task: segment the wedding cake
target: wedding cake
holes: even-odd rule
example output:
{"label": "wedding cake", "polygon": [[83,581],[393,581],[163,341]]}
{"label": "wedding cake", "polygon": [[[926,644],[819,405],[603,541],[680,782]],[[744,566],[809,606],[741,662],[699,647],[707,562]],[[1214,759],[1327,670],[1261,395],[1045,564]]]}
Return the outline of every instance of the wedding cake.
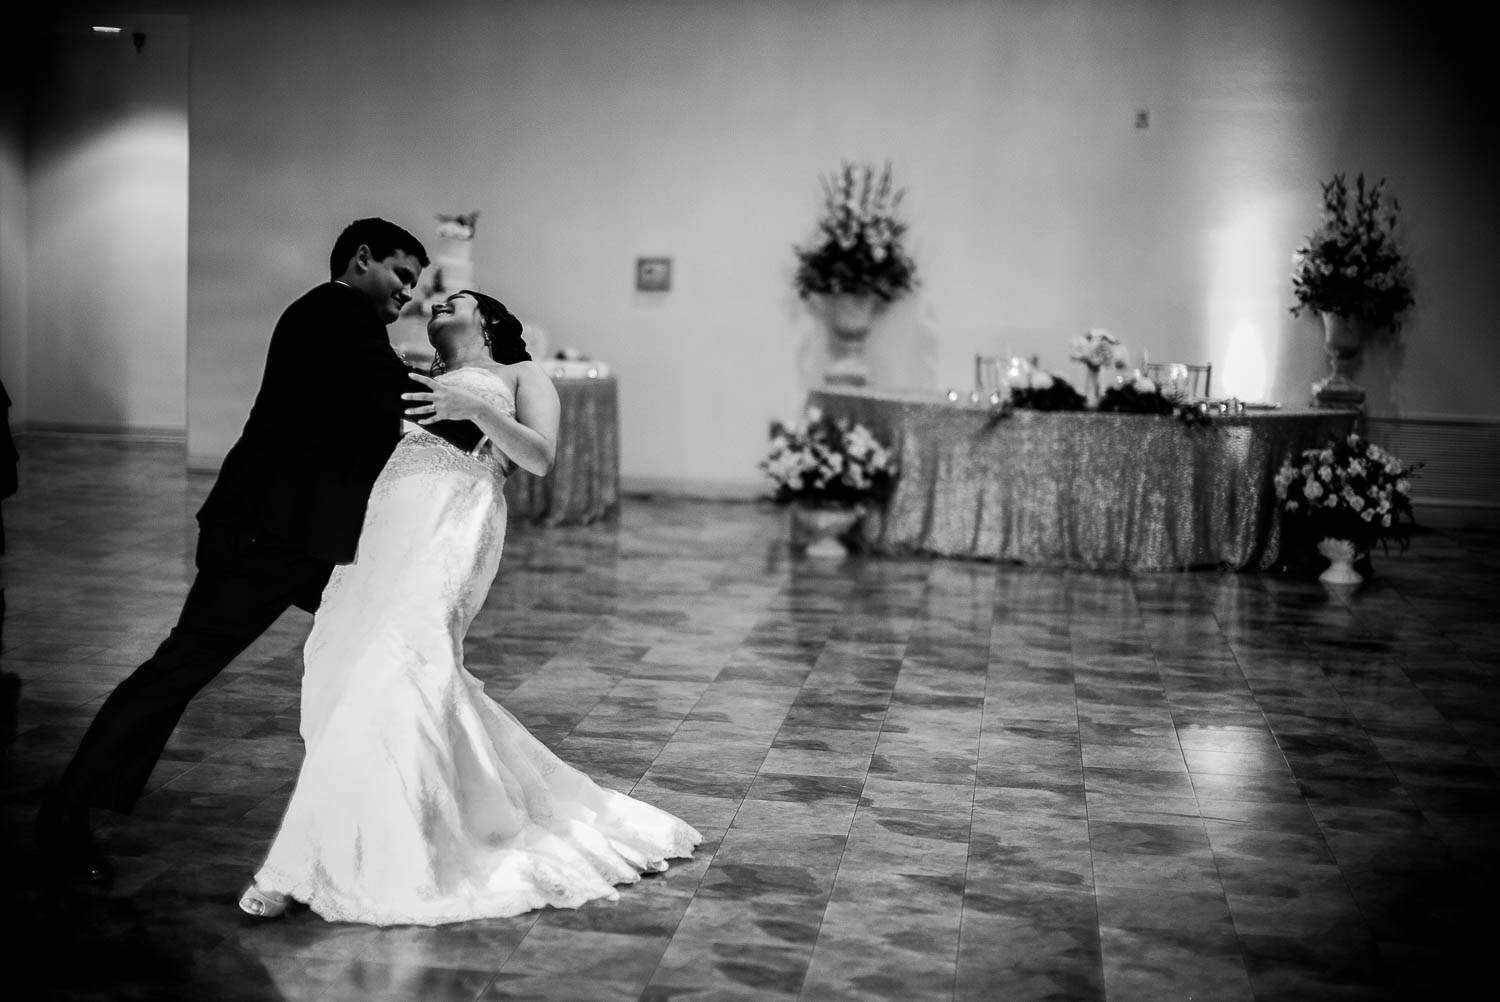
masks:
{"label": "wedding cake", "polygon": [[[393,344],[409,363],[424,367],[431,362],[432,350],[426,339],[426,324],[431,315],[431,306],[462,290],[480,291],[474,280],[473,241],[478,212],[474,211],[466,214],[438,215],[437,242],[419,296],[415,298],[392,331]],[[522,337],[532,358],[554,379],[593,379],[609,377],[610,369],[606,363],[589,358],[572,347],[552,352],[548,332],[538,325],[522,320]]]}
{"label": "wedding cake", "polygon": [[433,352],[426,335],[426,325],[431,316],[431,306],[464,289],[477,290],[474,280],[472,248],[478,211],[466,214],[452,215],[438,214],[438,241],[429,266],[424,272],[416,294],[398,319],[389,329],[392,345],[407,363],[419,368],[426,368],[431,363]]}
{"label": "wedding cake", "polygon": [[477,290],[474,280],[473,257],[473,240],[478,211],[466,214],[454,215],[439,215],[438,242],[432,261],[433,266],[428,285],[427,305],[465,289]]}

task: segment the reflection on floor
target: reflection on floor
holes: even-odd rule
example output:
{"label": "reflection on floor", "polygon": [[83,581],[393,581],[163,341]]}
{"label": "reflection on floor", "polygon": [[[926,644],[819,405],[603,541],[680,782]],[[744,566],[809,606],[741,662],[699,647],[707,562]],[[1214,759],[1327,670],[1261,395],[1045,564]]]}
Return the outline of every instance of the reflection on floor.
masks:
{"label": "reflection on floor", "polygon": [[6,991],[30,977],[63,999],[652,999],[1354,999],[1451,997],[1494,943],[1500,747],[1499,537],[1481,532],[1423,535],[1407,555],[1376,556],[1377,575],[1360,592],[1332,593],[1308,578],[1207,573],[1122,576],[925,560],[822,563],[787,558],[781,512],[763,506],[630,500],[617,527],[513,531],[500,576],[467,647],[470,669],[542,739],[601,780],[683,815],[708,836],[698,858],[623,890],[618,902],[439,929],[332,926],[304,911],[268,924],[241,918],[233,902],[268,842],[298,767],[299,646],[310,620],[290,613],[193,704],[133,817],[99,817],[119,878],[107,891],[67,891],[38,875],[29,840],[35,787],[57,771],[106,692],[164,637],[186,588],[194,511],[208,481],[183,475],[180,449],[35,437],[23,444],[22,493],[6,502],[4,669],[22,678],[13,740],[5,747]]}

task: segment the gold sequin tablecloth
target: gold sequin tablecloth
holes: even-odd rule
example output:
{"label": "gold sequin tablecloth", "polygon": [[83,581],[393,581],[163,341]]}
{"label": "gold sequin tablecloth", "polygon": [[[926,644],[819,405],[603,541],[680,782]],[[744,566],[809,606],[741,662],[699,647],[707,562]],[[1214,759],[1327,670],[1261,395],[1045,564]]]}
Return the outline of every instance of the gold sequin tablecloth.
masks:
{"label": "gold sequin tablecloth", "polygon": [[613,376],[589,379],[554,378],[561,405],[557,450],[553,470],[541,478],[518,468],[509,476],[505,491],[511,519],[552,526],[589,524],[617,513],[619,498],[618,382]]}
{"label": "gold sequin tablecloth", "polygon": [[1087,412],[1049,413],[1021,410],[992,423],[987,409],[920,392],[817,389],[809,394],[808,404],[863,423],[892,448],[901,470],[888,504],[866,516],[862,533],[873,551],[1006,560],[1040,565],[1095,569],[1168,570],[1199,567],[1266,570],[1277,562],[1281,536],[1281,513],[1276,503],[1274,475],[1286,456],[1352,430],[1358,415],[1352,411],[1260,411],[1214,418],[1208,426],[1190,426],[1170,417]]}

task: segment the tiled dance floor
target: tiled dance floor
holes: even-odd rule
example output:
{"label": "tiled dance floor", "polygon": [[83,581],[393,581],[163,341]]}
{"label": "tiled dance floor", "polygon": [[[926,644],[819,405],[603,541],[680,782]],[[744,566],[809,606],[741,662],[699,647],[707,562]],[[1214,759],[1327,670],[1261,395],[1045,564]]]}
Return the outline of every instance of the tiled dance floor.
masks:
{"label": "tiled dance floor", "polygon": [[707,835],[697,858],[621,891],[620,901],[439,929],[332,926],[305,911],[265,924],[242,918],[233,903],[268,842],[298,767],[299,646],[310,619],[292,612],[193,704],[134,816],[98,818],[120,875],[107,891],[57,889],[39,874],[28,837],[37,787],[61,766],[104,694],[166,634],[185,590],[194,511],[208,481],[183,474],[180,449],[34,436],[24,443],[23,493],[6,501],[4,670],[22,679],[14,726],[4,745],[5,931],[0,993],[9,998],[422,1000],[1301,999],[1469,998],[1492,989],[1500,809],[1500,537],[1491,532],[1435,532],[1376,562],[1378,573],[1361,591],[1333,594],[1310,578],[1204,573],[1122,576],[928,560],[819,563],[788,559],[781,513],[766,506],[630,499],[616,527],[513,531],[500,576],[467,647],[471,670],[550,746],[603,781],[683,815]]}

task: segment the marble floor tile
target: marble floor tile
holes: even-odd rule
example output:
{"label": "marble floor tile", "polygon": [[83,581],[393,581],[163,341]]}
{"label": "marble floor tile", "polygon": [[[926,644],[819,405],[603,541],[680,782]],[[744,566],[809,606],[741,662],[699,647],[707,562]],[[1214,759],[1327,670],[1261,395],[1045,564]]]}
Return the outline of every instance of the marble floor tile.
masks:
{"label": "marble floor tile", "polygon": [[1250,1002],[1256,997],[1233,930],[1222,936],[1216,928],[1206,935],[1202,930],[1179,928],[1124,929],[1104,924],[1101,929],[1104,981],[1107,999],[1152,1002],[1165,998],[1202,999]]}
{"label": "marble floor tile", "polygon": [[1285,574],[1100,574],[978,562],[857,558],[826,565],[787,552],[785,514],[772,506],[629,497],[616,521],[582,528],[511,527],[501,572],[465,643],[469,670],[545,743],[599,781],[689,819],[707,838],[694,857],[582,907],[432,929],[328,924],[303,908],[267,924],[242,918],[233,902],[273,835],[302,758],[297,712],[306,614],[286,614],[193,701],[132,816],[96,812],[95,829],[120,871],[109,887],[60,887],[40,868],[29,838],[39,789],[62,768],[104,696],[161,642],[191,581],[194,513],[211,481],[184,472],[181,447],[56,436],[22,440],[21,493],[6,499],[0,665],[15,694],[0,734],[0,837],[5,838],[7,981],[26,998],[133,1000],[521,999],[528,1002],[1131,999],[1377,1000],[1463,998],[1500,935],[1500,689],[1500,534],[1484,529],[1428,531],[1405,553],[1376,556],[1376,573],[1362,588],[1333,594],[1312,578]]}

